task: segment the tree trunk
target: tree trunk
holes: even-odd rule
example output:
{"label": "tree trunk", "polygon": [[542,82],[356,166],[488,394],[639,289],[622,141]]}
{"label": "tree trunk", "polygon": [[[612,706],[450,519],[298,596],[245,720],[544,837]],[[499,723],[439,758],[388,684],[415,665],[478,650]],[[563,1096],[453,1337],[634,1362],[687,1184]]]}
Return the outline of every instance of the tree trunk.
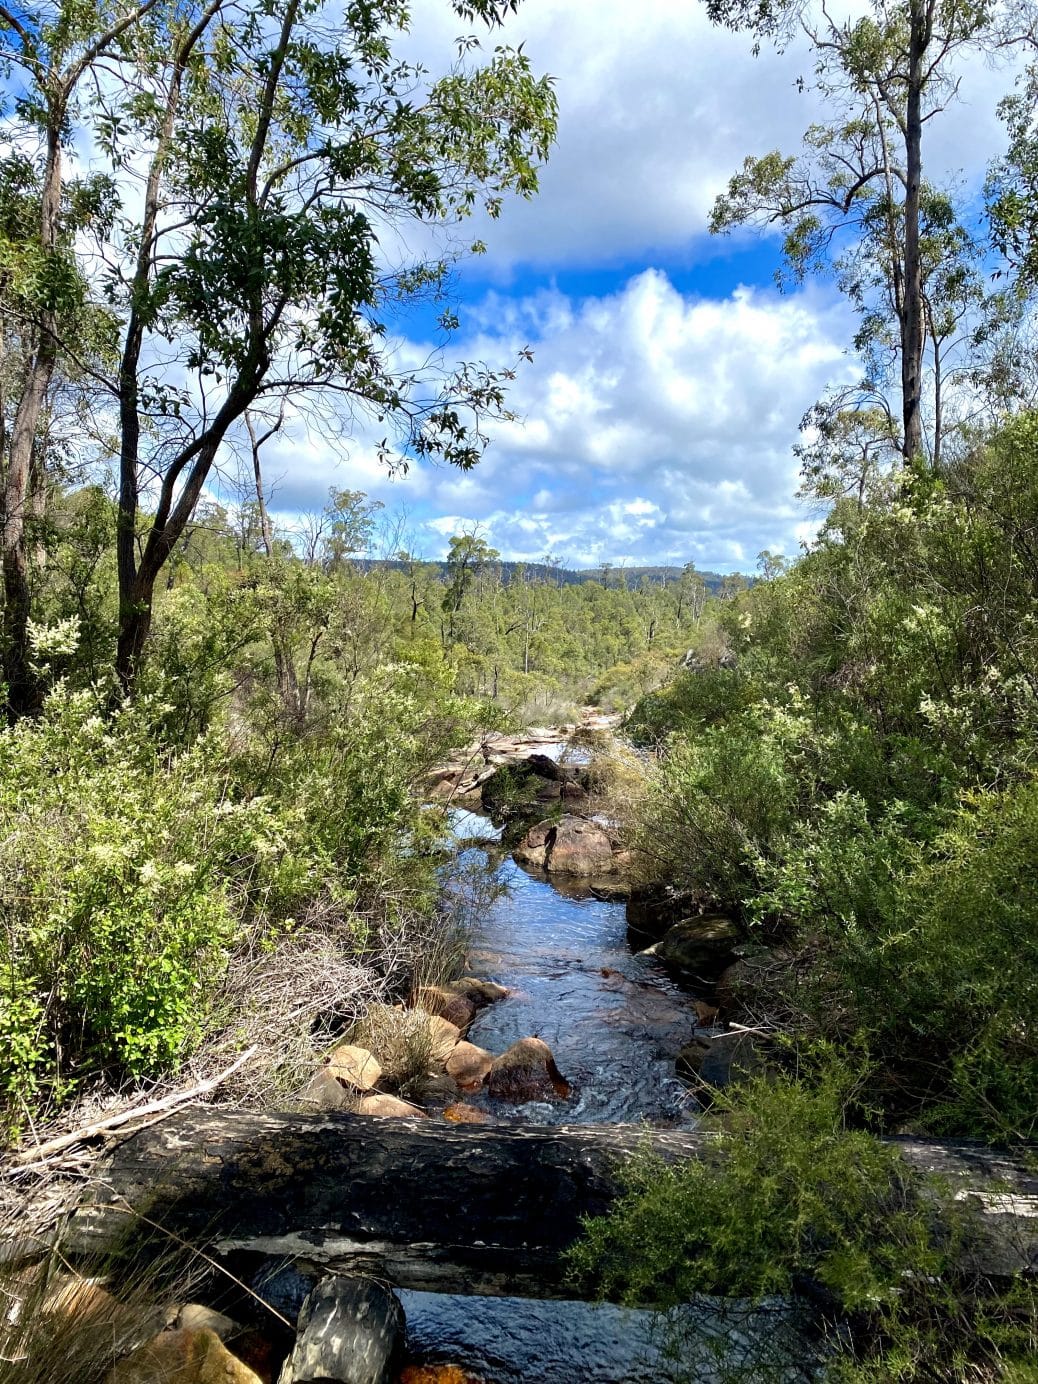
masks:
{"label": "tree trunk", "polygon": [[[40,692],[28,662],[28,624],[31,612],[31,580],[25,532],[33,458],[42,413],[57,361],[56,321],[53,311],[41,312],[35,347],[28,361],[25,380],[12,425],[4,492],[2,547],[2,567],[4,594],[3,654],[9,716],[16,718],[39,707]],[[65,111],[57,105],[48,112],[47,149],[41,199],[41,249],[44,255],[54,254],[58,243],[62,174],[61,131]]]}
{"label": "tree trunk", "polygon": [[[302,723],[305,713],[300,696],[300,690],[290,648],[277,627],[270,630],[279,694],[286,711],[298,723]],[[261,437],[257,437],[249,411],[245,412],[245,422],[249,437],[253,460],[254,479],[262,540],[268,561],[274,557],[273,533],[266,504],[261,469],[261,447],[282,427],[283,411],[277,423]]]}
{"label": "tree trunk", "polygon": [[[73,1225],[73,1244],[83,1249],[110,1247],[127,1226],[127,1206],[194,1243],[208,1242],[221,1253],[240,1251],[313,1261],[343,1273],[367,1271],[405,1288],[551,1297],[573,1292],[565,1280],[564,1250],[580,1235],[582,1216],[603,1214],[622,1189],[622,1163],[650,1151],[668,1162],[707,1155],[717,1146],[713,1136],[699,1131],[662,1131],[636,1127],[451,1126],[435,1120],[373,1118],[340,1113],[300,1115],[194,1108],[133,1134],[109,1155]],[[913,1169],[942,1174],[952,1189],[977,1198],[981,1237],[963,1250],[964,1264],[994,1274],[1014,1274],[1038,1255],[1038,1178],[1007,1156],[981,1145],[894,1140]]]}
{"label": "tree trunk", "polygon": [[922,101],[925,78],[924,63],[932,32],[931,0],[911,0],[905,129],[906,159],[905,228],[905,301],[901,327],[902,353],[903,451],[907,462],[921,454],[923,446],[921,407],[923,354],[925,334],[925,313],[920,245],[921,150],[923,124]]}

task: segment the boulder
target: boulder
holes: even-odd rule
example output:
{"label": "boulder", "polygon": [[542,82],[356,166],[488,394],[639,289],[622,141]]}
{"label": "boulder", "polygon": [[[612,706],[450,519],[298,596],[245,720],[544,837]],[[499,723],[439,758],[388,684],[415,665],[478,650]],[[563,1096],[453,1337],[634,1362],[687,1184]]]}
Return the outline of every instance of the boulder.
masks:
{"label": "boulder", "polygon": [[475,1016],[477,1005],[465,995],[458,993],[449,987],[431,986],[422,986],[416,992],[414,998],[415,1005],[433,1015],[447,1020],[462,1032],[466,1031]]}
{"label": "boulder", "polygon": [[461,1039],[461,1031],[457,1025],[442,1017],[434,1014],[428,1016],[429,1046],[429,1060],[432,1067],[443,1068]]}
{"label": "boulder", "polygon": [[161,1308],[121,1302],[97,1280],[73,1274],[60,1274],[51,1284],[40,1306],[40,1314],[57,1319],[55,1329],[60,1333],[71,1330],[88,1348],[90,1340],[104,1340],[111,1345],[115,1354],[144,1346],[165,1324],[165,1313]]}
{"label": "boulder", "polygon": [[631,890],[626,907],[626,918],[630,940],[635,950],[659,940],[670,927],[694,914],[697,906],[696,898],[689,892],[672,887],[654,884],[637,886]]}
{"label": "boulder", "polygon": [[400,1118],[409,1117],[428,1118],[427,1113],[416,1106],[397,1097],[384,1093],[377,1093],[363,1098],[356,1109],[358,1114],[382,1118]]}
{"label": "boulder", "polygon": [[562,783],[570,780],[573,774],[556,760],[542,753],[533,753],[526,756],[524,763],[538,776],[548,781]]}
{"label": "boulder", "polygon": [[373,1055],[368,1049],[351,1044],[339,1044],[328,1057],[328,1070],[333,1077],[361,1091],[369,1091],[375,1087],[382,1074],[382,1067]]}
{"label": "boulder", "polygon": [[579,817],[565,815],[557,825],[547,856],[546,867],[549,873],[558,872],[581,876],[595,876],[608,873],[613,867],[612,845],[607,834],[600,826]]}
{"label": "boulder", "polygon": [[570,1097],[571,1087],[560,1072],[548,1045],[538,1038],[524,1038],[515,1043],[503,1054],[494,1060],[487,1078],[487,1089],[492,1096],[518,1102]]}
{"label": "boulder", "polygon": [[701,1086],[718,1090],[760,1074],[766,1070],[767,1062],[764,1046],[755,1035],[745,1032],[728,1032],[710,1038],[698,1037],[681,1049],[676,1060],[676,1067],[679,1075]]}
{"label": "boulder", "polygon": [[344,1087],[328,1067],[322,1067],[315,1074],[299,1097],[300,1104],[306,1109],[333,1110],[352,1108],[354,1097]]}
{"label": "boulder", "polygon": [[182,1306],[177,1314],[175,1325],[178,1330],[210,1330],[224,1342],[241,1333],[242,1328],[233,1319],[202,1304],[190,1303]]}
{"label": "boulder", "polygon": [[735,958],[735,948],[744,938],[738,925],[732,919],[719,915],[707,915],[687,919],[672,926],[658,942],[644,951],[642,955],[653,955],[665,963],[704,979],[715,979]]}
{"label": "boulder", "polygon": [[389,1384],[403,1350],[405,1321],[402,1307],[393,1293],[372,1280],[334,1276],[322,1280],[305,1301],[299,1316],[297,1340],[281,1374],[279,1384]]}
{"label": "boulder", "polygon": [[454,994],[460,995],[479,1009],[506,997],[509,992],[507,988],[493,982],[472,977],[462,977],[449,983],[445,988]]}
{"label": "boulder", "polygon": [[519,863],[541,868],[548,872],[587,877],[607,875],[614,869],[613,849],[608,835],[603,828],[581,817],[566,815],[557,822],[541,822],[529,830],[513,854]]}
{"label": "boulder", "polygon": [[546,869],[547,857],[556,828],[556,823],[544,821],[532,827],[512,853],[518,863],[536,868]]}
{"label": "boulder", "polygon": [[230,1352],[213,1330],[180,1329],[160,1333],[117,1363],[107,1376],[107,1384],[263,1384],[258,1375]]}
{"label": "boulder", "polygon": [[459,1084],[449,1075],[444,1070],[427,1074],[421,1084],[420,1093],[423,1103],[428,1104],[449,1103],[457,1099],[460,1093]]}
{"label": "boulder", "polygon": [[456,1045],[446,1062],[446,1072],[464,1090],[474,1090],[479,1088],[489,1074],[494,1063],[494,1055],[471,1043],[463,1041]]}

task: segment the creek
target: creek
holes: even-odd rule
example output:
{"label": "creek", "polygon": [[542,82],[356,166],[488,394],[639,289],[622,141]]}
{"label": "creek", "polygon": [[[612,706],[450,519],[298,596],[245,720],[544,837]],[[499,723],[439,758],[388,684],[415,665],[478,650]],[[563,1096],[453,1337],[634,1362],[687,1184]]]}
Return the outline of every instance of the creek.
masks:
{"label": "creek", "polygon": [[[497,1121],[544,1125],[630,1123],[685,1127],[695,1122],[695,1103],[675,1072],[675,1057],[696,1026],[688,995],[655,959],[634,954],[628,944],[625,903],[601,897],[579,881],[564,882],[522,868],[499,846],[501,832],[482,814],[452,808],[449,814],[461,866],[470,872],[487,870],[499,894],[483,913],[469,956],[471,973],[507,986],[508,997],[480,1012],[467,1035],[469,1041],[498,1054],[524,1036],[545,1040],[573,1091],[568,1099],[512,1105],[480,1095],[466,1096]],[[424,1361],[452,1361],[488,1384],[546,1381],[558,1384],[640,1384],[689,1378],[689,1361],[679,1370],[666,1358],[659,1323],[653,1313],[581,1302],[402,1293],[408,1325],[409,1356]],[[705,1381],[718,1377],[706,1347],[698,1348],[692,1377]]]}

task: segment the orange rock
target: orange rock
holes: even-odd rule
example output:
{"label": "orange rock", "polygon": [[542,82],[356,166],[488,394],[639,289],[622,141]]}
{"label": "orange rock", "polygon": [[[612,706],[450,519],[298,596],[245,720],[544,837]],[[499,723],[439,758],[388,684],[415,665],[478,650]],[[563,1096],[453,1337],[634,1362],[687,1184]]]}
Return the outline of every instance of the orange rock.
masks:
{"label": "orange rock", "polygon": [[480,1087],[491,1070],[494,1060],[493,1055],[478,1046],[462,1040],[454,1048],[446,1062],[446,1071],[463,1089],[474,1090]]}
{"label": "orange rock", "polygon": [[164,1331],[115,1365],[107,1377],[107,1384],[261,1384],[260,1376],[229,1352],[212,1330],[186,1330]]}
{"label": "orange rock", "polygon": [[460,1041],[461,1035],[460,1029],[453,1023],[437,1015],[429,1015],[430,1050],[430,1065],[444,1067]]}
{"label": "orange rock", "polygon": [[509,993],[506,987],[491,981],[483,980],[469,976],[465,976],[449,983],[445,988],[449,991],[462,996],[475,1005],[477,1009],[505,998]]}
{"label": "orange rock", "polygon": [[437,986],[424,986],[415,993],[415,1005],[433,1015],[447,1020],[463,1032],[469,1027],[475,1015],[477,1006],[472,1000],[465,995]]}
{"label": "orange rock", "polygon": [[489,1116],[483,1111],[473,1106],[463,1102],[456,1102],[444,1108],[443,1112],[443,1118],[451,1122],[470,1124],[485,1124],[490,1122]]}
{"label": "orange rock", "polygon": [[341,1044],[335,1048],[329,1057],[328,1069],[334,1077],[362,1091],[369,1091],[376,1085],[382,1074],[382,1067],[368,1049],[349,1044]]}
{"label": "orange rock", "polygon": [[395,1118],[410,1117],[428,1118],[427,1113],[418,1107],[389,1094],[380,1093],[364,1097],[358,1105],[357,1114],[386,1118],[391,1117]]}

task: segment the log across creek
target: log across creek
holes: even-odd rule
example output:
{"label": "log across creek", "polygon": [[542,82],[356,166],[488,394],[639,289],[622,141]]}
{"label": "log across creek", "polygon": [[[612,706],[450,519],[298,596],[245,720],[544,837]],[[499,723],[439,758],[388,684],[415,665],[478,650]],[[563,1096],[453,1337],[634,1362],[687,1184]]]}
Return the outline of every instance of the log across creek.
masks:
{"label": "log across creek", "polygon": [[[89,1198],[73,1219],[73,1245],[80,1250],[113,1248],[124,1237],[132,1211],[221,1256],[244,1252],[292,1259],[340,1273],[368,1273],[405,1289],[542,1297],[574,1295],[566,1285],[563,1252],[578,1236],[582,1217],[604,1212],[619,1193],[622,1162],[645,1150],[669,1160],[702,1157],[717,1145],[708,1132],[662,1130],[639,1126],[456,1126],[423,1119],[382,1119],[346,1114],[265,1114],[200,1107],[183,1112],[131,1135],[108,1153]],[[992,1275],[1038,1269],[1038,1177],[1021,1161],[978,1144],[894,1140],[913,1169],[940,1174],[958,1197],[971,1199],[979,1212],[980,1238],[970,1251],[973,1264]]]}

